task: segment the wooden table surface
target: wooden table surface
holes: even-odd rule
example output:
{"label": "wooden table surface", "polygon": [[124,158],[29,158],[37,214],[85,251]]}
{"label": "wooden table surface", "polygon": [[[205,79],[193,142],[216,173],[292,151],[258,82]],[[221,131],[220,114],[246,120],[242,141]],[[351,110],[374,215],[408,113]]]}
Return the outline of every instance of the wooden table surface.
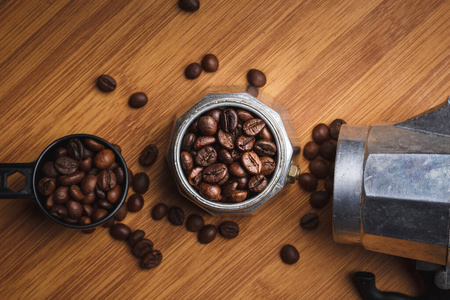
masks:
{"label": "wooden table surface", "polygon": [[[248,68],[259,68],[267,74],[268,82],[263,90],[288,108],[302,146],[311,139],[311,130],[319,122],[329,123],[336,118],[342,118],[351,124],[369,124],[375,122],[406,119],[445,101],[450,92],[449,50],[450,42],[450,2],[443,0],[341,1],[285,0],[281,1],[235,0],[202,1],[200,10],[194,13],[182,12],[175,1],[132,1],[0,0],[0,163],[34,161],[43,149],[55,139],[73,133],[95,134],[121,146],[126,160],[133,172],[147,172],[151,181],[142,212],[128,214],[124,222],[134,229],[143,229],[163,254],[163,263],[154,270],[141,270],[124,243],[113,240],[105,227],[90,235],[64,228],[47,219],[32,200],[9,199],[0,201],[0,299],[55,299],[111,299],[115,298],[210,299],[360,299],[349,278],[350,273],[359,270],[375,272],[380,289],[420,295],[421,288],[412,263],[405,259],[369,252],[358,246],[338,245],[333,242],[331,224],[331,204],[318,212],[322,222],[316,231],[304,231],[298,225],[303,214],[313,211],[308,202],[308,196],[296,183],[266,204],[256,215],[221,217],[208,215],[178,194],[165,162],[174,116],[185,111],[197,101],[202,91],[208,87],[245,85]],[[181,206],[187,213],[200,212],[208,223],[218,224],[227,218],[240,223],[241,233],[234,241],[218,238],[209,245],[198,244],[196,235],[183,228],[170,225],[167,220],[155,221],[150,218],[150,209],[157,202]],[[186,64],[199,61],[207,53],[215,53],[221,62],[217,73],[204,74],[191,82],[182,75]],[[157,161],[151,168],[141,168],[136,159],[147,143],[156,143],[161,151]],[[296,265],[284,265],[277,252],[288,242],[300,250],[301,259]],[[104,73],[112,75],[119,82],[116,91],[106,95],[95,87],[95,78]],[[140,110],[128,108],[128,96],[137,91],[147,92],[150,102]],[[296,157],[303,170],[307,170],[307,161],[302,157]],[[12,184],[17,187],[22,183],[19,178],[11,178]]]}

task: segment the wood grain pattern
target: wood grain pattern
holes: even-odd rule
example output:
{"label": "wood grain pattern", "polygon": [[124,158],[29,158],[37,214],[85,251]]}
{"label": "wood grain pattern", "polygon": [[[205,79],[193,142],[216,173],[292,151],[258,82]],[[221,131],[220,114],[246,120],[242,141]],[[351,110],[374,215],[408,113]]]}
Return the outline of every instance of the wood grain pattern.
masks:
{"label": "wood grain pattern", "polygon": [[[141,271],[125,244],[112,240],[102,227],[90,236],[57,226],[47,220],[31,200],[0,200],[0,299],[136,298],[187,299],[360,299],[348,277],[355,270],[371,271],[377,275],[379,288],[417,295],[422,291],[410,261],[366,251],[360,247],[334,244],[331,230],[331,205],[320,211],[321,223],[317,230],[309,232],[298,227],[300,216],[313,210],[308,203],[308,195],[296,185],[290,186],[255,215],[226,217],[209,216],[177,194],[163,156],[167,152],[174,116],[185,111],[197,101],[202,90],[212,86],[246,85],[246,70],[253,68],[261,69],[267,74],[268,84],[262,89],[288,108],[302,146],[310,139],[311,128],[320,122],[328,123],[339,117],[352,124],[368,124],[374,122],[405,119],[443,102],[449,94],[450,1],[441,0],[415,1],[400,0],[340,1],[286,0],[282,1],[234,0],[202,1],[200,10],[191,14],[180,11],[174,1],[87,1],[50,0],[0,1],[0,162],[28,162],[34,160],[51,141],[70,133],[92,133],[122,146],[124,156],[134,172],[147,171],[151,180],[150,190],[145,196],[145,207],[141,212],[128,215],[124,222],[134,229],[144,229],[163,254],[163,264],[151,271]],[[149,210],[159,201],[183,207],[187,213],[201,212],[208,223],[218,224],[226,218],[240,223],[242,234],[235,240],[216,239],[211,245],[199,245],[194,234],[172,226],[165,220],[157,222],[150,219]],[[187,81],[182,72],[188,63],[200,60],[205,53],[215,53],[221,62],[219,72],[201,75],[197,80]],[[136,162],[140,151],[149,142],[157,143],[161,154],[152,168],[143,168]],[[286,242],[295,245],[301,253],[301,260],[293,266],[283,265],[277,253]],[[114,76],[118,82],[117,91],[105,95],[95,88],[94,81],[103,72]],[[147,92],[151,101],[142,110],[132,110],[127,105],[128,97],[135,91]],[[307,163],[303,157],[297,157],[302,170],[307,170]]]}

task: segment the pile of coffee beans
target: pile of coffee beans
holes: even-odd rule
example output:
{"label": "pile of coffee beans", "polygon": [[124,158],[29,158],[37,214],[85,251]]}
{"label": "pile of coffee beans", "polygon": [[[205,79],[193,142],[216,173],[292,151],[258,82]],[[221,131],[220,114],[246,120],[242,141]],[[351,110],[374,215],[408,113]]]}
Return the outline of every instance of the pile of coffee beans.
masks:
{"label": "pile of coffee beans", "polygon": [[123,194],[125,176],[124,169],[117,163],[114,152],[97,140],[88,137],[82,141],[77,138],[71,138],[64,147],[57,148],[53,154],[53,160],[46,161],[41,168],[43,176],[38,183],[38,192],[47,197],[46,206],[51,215],[69,224],[86,225],[103,220],[116,208]]}
{"label": "pile of coffee beans", "polygon": [[228,107],[223,109],[214,109],[207,112],[192,122],[182,141],[180,159],[182,167],[190,184],[205,198],[212,201],[235,202],[241,202],[261,192],[266,188],[275,169],[277,149],[271,133],[264,120],[254,116],[248,110]]}
{"label": "pile of coffee beans", "polygon": [[[218,232],[223,238],[230,239],[236,238],[239,234],[239,225],[232,221],[224,221],[217,227],[212,224],[205,224],[203,217],[196,213],[189,215],[185,223],[186,229],[190,232],[196,232],[198,241],[203,244],[207,244],[213,241],[216,237]],[[151,212],[151,217],[155,220],[160,220],[167,216],[168,221],[175,226],[182,226],[185,220],[185,214],[182,208],[175,206],[169,207],[163,203],[158,203],[153,208]]]}
{"label": "pile of coffee beans", "polygon": [[198,78],[202,72],[202,68],[205,72],[209,72],[209,73],[218,71],[219,66],[219,62],[217,58],[214,54],[207,54],[201,59],[201,64],[196,62],[195,63],[191,63],[185,68],[185,72],[184,73],[186,78],[190,80],[192,80]]}

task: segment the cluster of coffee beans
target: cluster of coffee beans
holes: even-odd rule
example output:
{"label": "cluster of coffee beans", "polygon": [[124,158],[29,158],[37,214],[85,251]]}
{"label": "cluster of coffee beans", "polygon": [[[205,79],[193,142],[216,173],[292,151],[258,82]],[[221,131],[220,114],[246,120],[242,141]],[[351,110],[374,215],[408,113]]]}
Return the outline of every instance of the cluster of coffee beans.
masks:
{"label": "cluster of coffee beans", "polygon": [[[213,241],[216,237],[218,233],[225,238],[230,239],[237,237],[239,233],[239,225],[232,221],[224,221],[217,227],[212,224],[205,224],[203,217],[198,214],[191,214],[186,221],[186,229],[191,232],[197,232],[198,241],[203,244],[207,244]],[[182,208],[175,206],[169,207],[163,203],[158,203],[152,208],[151,215],[154,220],[160,220],[167,216],[167,218],[172,225],[179,226],[183,225],[185,218],[185,214]]]}
{"label": "cluster of coffee beans", "polygon": [[212,54],[207,54],[202,58],[201,63],[202,64],[196,63],[191,63],[185,68],[185,72],[184,73],[186,78],[192,80],[198,78],[202,72],[202,68],[205,72],[215,72],[218,70],[219,66],[219,62],[216,56]]}
{"label": "cluster of coffee beans", "polygon": [[68,141],[65,147],[60,147],[55,150],[54,159],[45,162],[41,169],[43,176],[38,183],[38,189],[40,193],[47,197],[46,206],[52,216],[70,224],[86,225],[100,221],[106,217],[115,209],[123,194],[123,186],[125,178],[124,170],[117,162],[113,151],[107,148],[100,142],[91,138],[87,138],[82,141],[76,137]]}
{"label": "cluster of coffee beans", "polygon": [[182,141],[180,158],[182,167],[190,184],[205,198],[213,201],[240,202],[264,190],[268,184],[271,174],[275,171],[277,148],[270,131],[263,120],[254,116],[246,110],[229,108],[222,109],[214,109],[207,112],[192,122]]}
{"label": "cluster of coffee beans", "polygon": [[[117,86],[117,82],[116,81],[112,76],[105,74],[104,74],[97,78],[97,87],[102,91],[106,93],[109,93],[115,90]],[[147,95],[143,92],[136,92],[131,95],[128,102],[129,106],[133,108],[140,108],[144,106],[148,103],[148,99]]]}

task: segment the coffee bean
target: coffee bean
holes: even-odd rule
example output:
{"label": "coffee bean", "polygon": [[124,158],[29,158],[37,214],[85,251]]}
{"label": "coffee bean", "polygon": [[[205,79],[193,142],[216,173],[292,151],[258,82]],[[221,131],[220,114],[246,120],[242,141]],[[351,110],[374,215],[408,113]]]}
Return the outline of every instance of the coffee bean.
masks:
{"label": "coffee bean", "polygon": [[188,152],[192,149],[191,148],[193,145],[196,138],[196,137],[193,133],[189,133],[184,136],[184,137],[181,144],[181,149]]}
{"label": "coffee bean", "polygon": [[108,213],[105,209],[97,208],[99,209],[95,209],[92,214],[92,218],[91,219],[95,222],[97,222],[105,218],[108,214]]}
{"label": "coffee bean", "polygon": [[207,146],[202,148],[198,151],[197,155],[194,159],[195,163],[200,166],[205,167],[209,166],[217,161],[217,151],[211,146]]}
{"label": "coffee bean", "polygon": [[49,211],[51,207],[55,204],[54,199],[54,194],[52,194],[48,196],[46,200],[46,207]]}
{"label": "coffee bean", "polygon": [[82,201],[83,204],[91,204],[96,200],[96,196],[95,193],[89,193],[88,195],[87,193]]}
{"label": "coffee bean", "polygon": [[266,140],[272,141],[273,137],[272,139],[272,134],[271,134],[269,129],[266,127],[265,127],[260,131],[259,136],[260,138]]}
{"label": "coffee bean", "polygon": [[140,211],[143,207],[144,203],[144,201],[143,197],[139,194],[133,194],[128,198],[127,205],[128,211],[132,212],[136,212]]}
{"label": "coffee bean", "polygon": [[79,220],[78,219],[74,219],[69,217],[67,217],[63,219],[64,222],[70,224],[75,224],[79,223]]}
{"label": "coffee bean", "polygon": [[91,219],[89,217],[83,216],[80,219],[79,224],[82,225],[90,225],[91,223]]}
{"label": "coffee bean", "polygon": [[218,152],[218,157],[220,161],[226,164],[230,164],[234,162],[233,158],[228,150],[224,149],[220,149]]}
{"label": "coffee bean", "polygon": [[201,182],[199,185],[199,191],[200,195],[211,201],[220,201],[221,199],[221,190],[219,186],[215,184],[210,184],[205,182]]}
{"label": "coffee bean", "polygon": [[259,140],[255,143],[254,147],[254,151],[259,155],[264,156],[274,156],[276,153],[277,148],[276,147],[275,143],[272,142],[268,140]]}
{"label": "coffee bean", "polygon": [[65,186],[59,186],[55,191],[53,195],[54,197],[54,202],[60,204],[65,204],[69,199],[69,187]]}
{"label": "coffee bean", "polygon": [[131,247],[133,247],[135,245],[145,237],[145,232],[142,230],[134,230],[130,235],[127,241],[128,245]]}
{"label": "coffee bean", "polygon": [[235,190],[229,198],[231,202],[235,202],[236,203],[244,201],[247,197],[248,194],[247,191],[243,190]]}
{"label": "coffee bean", "polygon": [[192,170],[193,166],[194,166],[194,162],[192,157],[190,153],[185,151],[184,150],[181,154],[181,164],[182,168],[186,171],[188,171]]}
{"label": "coffee bean", "polygon": [[237,188],[241,190],[243,190],[247,189],[248,185],[248,177],[246,176],[238,178],[237,177],[238,186]]}
{"label": "coffee bean", "polygon": [[92,159],[94,157],[95,153],[89,149],[85,147],[84,146],[83,153],[83,158],[90,158]]}
{"label": "coffee bean", "polygon": [[216,163],[206,167],[203,171],[203,179],[205,182],[212,183],[217,183],[224,179],[227,175],[228,173],[228,169],[226,165],[222,163]]}
{"label": "coffee bean", "polygon": [[236,223],[232,221],[225,221],[219,225],[219,233],[224,237],[228,239],[232,239],[238,236],[239,232],[239,225]]}
{"label": "coffee bean", "polygon": [[299,175],[298,181],[301,187],[304,191],[311,192],[316,190],[318,183],[317,177],[310,173],[303,173]]}
{"label": "coffee bean", "polygon": [[265,176],[260,174],[259,174],[250,178],[248,184],[249,190],[253,192],[262,192],[267,186],[268,182]]}
{"label": "coffee bean", "polygon": [[333,194],[334,182],[332,178],[326,178],[324,182],[324,185],[325,189],[330,195]]}
{"label": "coffee bean", "polygon": [[128,103],[131,108],[136,108],[134,109],[140,108],[146,105],[148,101],[148,99],[147,95],[143,92],[138,92],[134,93],[130,96],[129,101]]}
{"label": "coffee bean", "polygon": [[83,171],[87,172],[88,171],[92,168],[92,158],[90,157],[84,158],[86,159],[81,160],[79,167],[80,170]]}
{"label": "coffee bean", "polygon": [[221,192],[223,197],[227,197],[231,196],[233,192],[237,189],[238,185],[238,183],[236,180],[233,180],[225,182],[221,188]]}
{"label": "coffee bean", "polygon": [[54,156],[55,160],[60,157],[67,156],[67,148],[63,147],[58,147],[55,151]]}
{"label": "coffee bean", "polygon": [[312,141],[309,141],[305,146],[303,152],[304,157],[309,160],[314,160],[319,155],[320,147],[318,144]]}
{"label": "coffee bean", "polygon": [[43,164],[42,171],[45,177],[54,178],[58,176],[58,172],[55,167],[53,161],[48,161]]}
{"label": "coffee bean", "polygon": [[250,85],[254,86],[255,87],[263,87],[266,83],[266,78],[265,74],[261,71],[256,69],[252,69],[248,71],[247,75],[247,79]]}
{"label": "coffee bean", "polygon": [[94,210],[92,206],[88,204],[82,204],[82,215],[91,218]]}
{"label": "coffee bean", "polygon": [[66,156],[62,156],[57,158],[54,164],[56,170],[62,174],[67,174],[65,175],[71,174],[78,170],[79,162],[76,160],[70,157]]}
{"label": "coffee bean", "polygon": [[97,82],[97,86],[101,91],[106,92],[111,92],[115,90],[117,85],[116,80],[112,77],[108,75],[105,74],[98,77]]}
{"label": "coffee bean", "polygon": [[218,123],[219,123],[222,117],[222,115],[223,111],[220,109],[213,109],[205,113],[205,115],[210,116]]}
{"label": "coffee bean", "polygon": [[127,205],[124,203],[119,209],[114,216],[114,219],[120,222],[120,221],[124,220],[127,214]]}
{"label": "coffee bean", "polygon": [[83,210],[82,205],[78,202],[71,200],[69,200],[65,205],[67,209],[68,217],[72,218],[73,219],[79,219],[82,215]]}
{"label": "coffee bean", "polygon": [[115,185],[112,189],[107,192],[106,197],[107,201],[112,204],[116,204],[120,199],[122,195],[122,187],[119,185]]}
{"label": "coffee bean", "polygon": [[215,72],[217,71],[219,66],[219,62],[216,56],[212,54],[208,54],[204,56],[201,62],[202,67],[205,72]]}
{"label": "coffee bean", "polygon": [[236,141],[236,145],[239,150],[243,151],[243,152],[252,150],[255,143],[255,137],[251,136],[248,136],[242,135],[238,137]]}
{"label": "coffee bean", "polygon": [[67,147],[68,155],[72,158],[77,160],[81,160],[84,156],[84,148],[82,143],[78,138],[74,138],[70,140],[69,141]]}
{"label": "coffee bean", "polygon": [[233,162],[229,167],[229,171],[231,175],[238,177],[243,177],[247,176],[247,173],[243,166],[238,162]]}
{"label": "coffee bean", "polygon": [[117,240],[127,240],[129,237],[131,233],[131,229],[126,225],[122,223],[117,223],[110,227],[110,232],[109,230],[111,237],[112,237]]}
{"label": "coffee bean", "polygon": [[178,3],[179,7],[183,10],[189,12],[194,12],[198,10],[200,6],[199,0],[179,0]]}
{"label": "coffee bean", "polygon": [[52,195],[56,188],[56,181],[54,178],[44,177],[38,181],[38,189],[40,193],[46,196]]}
{"label": "coffee bean", "polygon": [[252,114],[246,110],[240,109],[236,111],[236,112],[240,121],[245,122],[249,120],[254,118]]}
{"label": "coffee bean", "polygon": [[145,256],[145,255],[153,250],[153,243],[151,240],[143,238],[139,241],[133,246],[132,251],[133,255],[137,257],[138,258]]}
{"label": "coffee bean", "polygon": [[184,220],[185,217],[184,212],[181,208],[176,206],[173,206],[169,208],[168,213],[168,219],[171,224],[176,226],[180,226],[183,224]]}
{"label": "coffee bean", "polygon": [[105,149],[96,154],[96,155],[94,159],[94,164],[96,168],[101,169],[106,169],[110,167],[113,163],[115,160],[115,156],[112,150],[108,149]]}
{"label": "coffee bean", "polygon": [[213,224],[209,224],[204,226],[203,226],[198,233],[198,241],[203,244],[207,244],[213,241],[215,238],[217,234],[217,230],[216,226],[212,225]]}
{"label": "coffee bean", "polygon": [[234,161],[240,161],[243,153],[235,149],[232,149],[230,153]]}
{"label": "coffee bean", "polygon": [[[95,175],[86,175],[88,176],[84,177],[81,183],[80,187],[83,193],[85,194],[89,194],[94,192],[96,188],[97,184],[97,176]],[[103,197],[104,198],[106,195]]]}
{"label": "coffee bean", "polygon": [[329,129],[328,126],[322,123],[315,126],[312,132],[312,137],[315,142],[320,145],[321,144],[326,141],[330,139]]}
{"label": "coffee bean", "polygon": [[118,167],[114,169],[114,172],[116,176],[117,182],[117,184],[122,185],[125,181],[125,173],[122,167]]}
{"label": "coffee bean", "polygon": [[50,214],[54,217],[59,219],[63,219],[67,217],[68,213],[66,208],[64,205],[58,204],[54,204],[50,209]]}
{"label": "coffee bean", "polygon": [[217,183],[220,187],[221,186],[226,182],[229,180],[230,176],[228,170],[225,176],[222,180]]}
{"label": "coffee bean", "polygon": [[[243,154],[241,159],[242,165],[247,172],[254,175],[259,174],[261,171],[262,165],[260,160],[258,156],[255,152],[251,151],[247,152]],[[263,141],[265,140],[261,140],[259,141]]]}
{"label": "coffee bean", "polygon": [[147,174],[141,172],[134,175],[132,185],[134,191],[139,194],[144,194],[148,190],[150,182],[148,177]]}
{"label": "coffee bean", "polygon": [[214,135],[217,131],[217,123],[212,116],[203,116],[198,119],[198,130],[205,135],[210,136],[210,135]]}
{"label": "coffee bean", "polygon": [[300,256],[298,250],[292,245],[288,244],[284,246],[283,246],[280,251],[280,256],[283,262],[287,264],[294,264],[298,261]]}
{"label": "coffee bean", "polygon": [[222,129],[226,132],[231,134],[236,127],[238,123],[238,118],[237,114],[235,110],[230,108],[226,108],[223,112],[221,116],[221,120]]}
{"label": "coffee bean", "polygon": [[99,152],[105,149],[104,145],[99,142],[95,140],[90,138],[87,138],[83,140],[85,146],[89,149],[95,152]]}
{"label": "coffee bean", "polygon": [[90,169],[87,173],[87,175],[93,175],[97,176],[100,171],[100,170],[96,168],[94,168]]}
{"label": "coffee bean", "polygon": [[198,214],[192,214],[187,218],[186,225],[186,229],[191,232],[198,232],[204,225],[204,221],[202,217]]}
{"label": "coffee bean", "polygon": [[262,120],[257,118],[253,118],[246,121],[243,125],[243,129],[244,133],[248,136],[254,136],[258,135],[265,126],[265,122]]}
{"label": "coffee bean", "polygon": [[157,203],[153,208],[151,212],[151,215],[154,220],[160,220],[166,216],[168,211],[168,208],[166,204],[162,203]]}
{"label": "coffee bean", "polygon": [[185,77],[190,80],[197,79],[195,78],[199,77],[202,71],[202,68],[200,64],[198,63],[192,63],[188,65],[185,70]]}
{"label": "coffee bean", "polygon": [[198,150],[212,144],[216,142],[216,137],[214,136],[201,136],[196,139],[194,143],[194,149],[197,150]]}
{"label": "coffee bean", "polygon": [[76,184],[77,184],[80,182],[81,182],[85,175],[85,173],[81,171],[76,171],[76,172],[66,175],[61,176],[58,178],[58,182],[60,185],[69,186]]}
{"label": "coffee bean", "polygon": [[105,192],[110,190],[115,187],[117,183],[117,179],[115,173],[111,170],[102,170],[97,176],[97,183],[100,188]]}
{"label": "coffee bean", "polygon": [[242,130],[243,126],[242,124],[238,122],[238,123],[236,127],[231,133],[235,138],[236,139],[240,136],[244,134],[243,129]]}
{"label": "coffee bean", "polygon": [[220,129],[217,134],[218,141],[221,146],[228,150],[232,150],[234,147],[235,139],[233,135],[229,133],[225,132]]}
{"label": "coffee bean", "polygon": [[336,119],[330,124],[329,129],[330,135],[333,139],[337,140],[340,132],[341,126],[346,123],[344,120],[340,119]]}
{"label": "coffee bean", "polygon": [[69,189],[69,193],[72,199],[76,200],[77,201],[82,201],[85,197],[85,196],[82,192],[79,186],[75,185],[71,185]]}
{"label": "coffee bean", "polygon": [[261,174],[266,176],[272,174],[275,169],[276,165],[275,161],[270,157],[264,156],[260,158],[262,166],[261,169]]}
{"label": "coffee bean", "polygon": [[302,228],[309,229],[313,229],[318,227],[319,223],[319,216],[315,213],[308,213],[303,216],[300,221],[300,225]]}
{"label": "coffee bean", "polygon": [[141,268],[146,269],[151,269],[156,267],[161,263],[162,259],[162,253],[158,250],[152,250],[152,251],[146,254],[142,259],[140,263]]}
{"label": "coffee bean", "polygon": [[192,169],[192,170],[189,174],[188,179],[189,183],[193,186],[198,186],[201,181],[202,181],[203,177],[203,169],[205,168],[200,167],[196,167]]}
{"label": "coffee bean", "polygon": [[114,207],[110,202],[105,199],[99,199],[97,203],[99,207],[108,211],[112,211]]}
{"label": "coffee bean", "polygon": [[317,178],[322,179],[326,178],[328,174],[328,166],[326,162],[320,159],[314,159],[316,160],[312,160],[309,164],[309,169],[311,173],[317,177]]}
{"label": "coffee bean", "polygon": [[195,134],[199,133],[198,132],[198,121],[196,118],[190,125],[188,129],[189,132]]}
{"label": "coffee bean", "polygon": [[150,166],[156,161],[158,154],[158,149],[156,145],[154,144],[150,144],[144,148],[140,155],[139,159],[139,163],[143,166]]}
{"label": "coffee bean", "polygon": [[336,157],[336,154],[337,144],[336,140],[330,139],[332,140],[326,141],[320,145],[319,153],[323,158],[330,161],[334,161]]}
{"label": "coffee bean", "polygon": [[328,203],[330,199],[330,195],[328,192],[324,191],[316,191],[311,194],[310,199],[309,201],[311,206],[316,209],[320,209],[326,206]]}

